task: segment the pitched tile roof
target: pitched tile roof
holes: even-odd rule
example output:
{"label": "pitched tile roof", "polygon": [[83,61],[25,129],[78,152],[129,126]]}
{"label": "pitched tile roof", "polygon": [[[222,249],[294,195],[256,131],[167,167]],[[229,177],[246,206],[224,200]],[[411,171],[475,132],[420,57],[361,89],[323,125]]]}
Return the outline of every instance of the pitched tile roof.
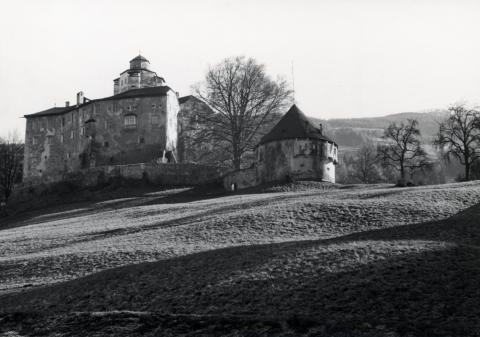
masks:
{"label": "pitched tile roof", "polygon": [[29,117],[34,115],[34,117],[39,117],[43,116],[56,115],[61,114],[65,112],[73,109],[75,107],[70,106],[68,107],[55,107],[45,110],[32,114],[26,115],[23,117]]}
{"label": "pitched tile roof", "polygon": [[321,129],[314,125],[298,107],[294,104],[276,125],[272,129],[271,131],[262,138],[259,144],[263,144],[268,142],[287,139],[293,139],[297,138],[304,139],[317,139],[332,142],[334,141],[323,135]]}
{"label": "pitched tile roof", "polygon": [[[80,105],[82,107],[95,102],[110,100],[126,99],[128,98],[145,97],[164,96],[172,89],[167,86],[160,86],[158,87],[153,87],[134,89],[123,92],[119,94],[103,98],[92,100]],[[77,109],[79,106],[73,105],[68,107],[56,107],[45,110],[32,114],[24,115],[24,117],[38,117],[54,115],[59,115],[69,111]]]}
{"label": "pitched tile roof", "polygon": [[182,104],[193,98],[197,98],[196,97],[192,95],[188,95],[186,96],[180,97],[179,100],[179,104]]}

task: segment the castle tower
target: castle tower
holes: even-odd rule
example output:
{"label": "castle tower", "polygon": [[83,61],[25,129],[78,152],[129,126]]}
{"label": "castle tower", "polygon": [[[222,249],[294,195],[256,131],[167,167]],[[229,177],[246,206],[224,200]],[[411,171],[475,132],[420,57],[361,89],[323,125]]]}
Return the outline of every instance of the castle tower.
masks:
{"label": "castle tower", "polygon": [[141,69],[149,70],[150,64],[150,62],[144,57],[145,56],[139,55],[138,56],[131,60],[130,63],[130,70]]}
{"label": "castle tower", "polygon": [[322,129],[313,124],[295,104],[289,110],[267,135],[263,137],[256,149],[257,159],[257,176],[260,183],[284,181],[288,179],[307,180],[319,180],[335,183],[335,166],[338,160],[338,147],[336,143],[324,135]]}
{"label": "castle tower", "polygon": [[165,79],[157,75],[154,71],[150,70],[150,62],[143,55],[139,55],[130,61],[130,68],[122,72],[118,78],[114,79],[114,95],[130,90],[135,89],[150,87],[165,86]]}

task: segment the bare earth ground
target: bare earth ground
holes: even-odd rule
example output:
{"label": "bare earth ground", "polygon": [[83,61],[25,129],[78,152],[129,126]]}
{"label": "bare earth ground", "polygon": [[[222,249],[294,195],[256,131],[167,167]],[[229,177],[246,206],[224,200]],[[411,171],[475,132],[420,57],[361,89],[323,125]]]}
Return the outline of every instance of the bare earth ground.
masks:
{"label": "bare earth ground", "polygon": [[0,230],[0,336],[339,336],[480,336],[480,182],[396,189],[385,185],[326,187],[315,183],[300,183],[291,186],[268,189],[268,193],[256,193],[200,198],[183,197],[183,189],[154,192],[145,195],[102,202],[75,204],[42,214],[35,213]]}

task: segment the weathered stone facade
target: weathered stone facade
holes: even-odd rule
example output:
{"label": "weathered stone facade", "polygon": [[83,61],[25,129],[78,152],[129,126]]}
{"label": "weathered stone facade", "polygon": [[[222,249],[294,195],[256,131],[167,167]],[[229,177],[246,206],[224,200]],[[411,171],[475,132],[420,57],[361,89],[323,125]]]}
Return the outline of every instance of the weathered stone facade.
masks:
{"label": "weathered stone facade", "polygon": [[[162,86],[152,86],[150,81],[138,81],[136,89],[117,88],[118,93],[110,97],[92,100],[86,99],[81,91],[77,96],[77,104],[71,107],[67,101],[65,107],[52,108],[38,113],[25,116],[26,120],[24,179],[58,180],[58,176],[84,168],[109,165],[159,161],[175,161],[175,154],[177,143],[177,117],[180,107],[176,92],[161,82]],[[146,62],[135,58],[132,62]]]}
{"label": "weathered stone facade", "polygon": [[182,97],[179,99],[180,105],[180,111],[178,115],[178,140],[177,149],[178,159],[180,162],[191,163],[200,163],[204,162],[211,163],[214,156],[214,148],[212,142],[200,141],[205,130],[205,125],[198,122],[204,116],[207,114],[212,114],[213,112],[209,106],[203,101],[191,95],[189,96]]}
{"label": "weathered stone facade", "polygon": [[260,183],[283,181],[290,179],[301,180],[319,180],[335,183],[335,164],[337,160],[337,148],[334,143],[313,139],[287,139],[273,142],[269,142],[258,146],[257,151],[257,170]]}
{"label": "weathered stone facade", "polygon": [[274,127],[270,132],[263,137],[256,149],[256,161],[254,167],[244,170],[233,172],[224,177],[224,187],[228,190],[245,188],[265,183],[280,182],[295,180],[315,180],[335,183],[335,166],[338,160],[338,147],[336,143],[324,136],[322,130],[311,123],[308,119],[294,104],[290,109]]}

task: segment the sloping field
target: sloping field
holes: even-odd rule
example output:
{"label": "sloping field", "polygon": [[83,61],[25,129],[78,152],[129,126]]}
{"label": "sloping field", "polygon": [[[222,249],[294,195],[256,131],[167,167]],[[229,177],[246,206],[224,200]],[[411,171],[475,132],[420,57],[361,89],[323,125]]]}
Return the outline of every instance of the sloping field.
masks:
{"label": "sloping field", "polygon": [[246,336],[480,336],[480,205],[480,181],[446,185],[396,189],[384,185],[326,188],[322,185],[304,183],[257,193],[209,198],[184,198],[184,190],[161,191],[138,197],[68,207],[49,214],[37,215],[0,231],[0,331],[6,336],[110,335],[183,336],[213,335]]}

